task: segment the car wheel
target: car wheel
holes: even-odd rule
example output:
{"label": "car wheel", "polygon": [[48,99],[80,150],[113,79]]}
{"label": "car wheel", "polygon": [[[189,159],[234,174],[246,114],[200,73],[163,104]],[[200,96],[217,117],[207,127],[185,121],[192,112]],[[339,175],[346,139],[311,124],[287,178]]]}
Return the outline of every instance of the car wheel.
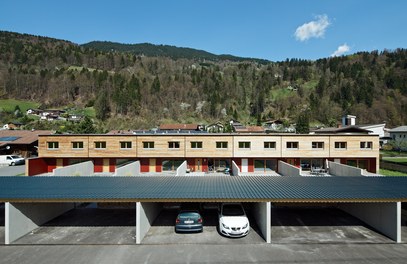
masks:
{"label": "car wheel", "polygon": [[15,166],[15,162],[13,162],[9,165],[14,166]]}

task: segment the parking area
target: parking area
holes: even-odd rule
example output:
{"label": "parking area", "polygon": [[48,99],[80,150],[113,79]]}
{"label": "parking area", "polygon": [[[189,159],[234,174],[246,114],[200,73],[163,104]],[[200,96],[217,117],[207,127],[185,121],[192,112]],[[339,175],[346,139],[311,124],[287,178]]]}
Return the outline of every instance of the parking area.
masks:
{"label": "parking area", "polygon": [[206,205],[195,205],[199,210],[204,222],[203,232],[185,233],[176,233],[174,227],[176,218],[179,211],[177,207],[163,209],[142,241],[143,244],[221,244],[256,244],[265,243],[263,238],[261,237],[257,226],[250,212],[250,204],[245,204],[246,213],[250,223],[251,230],[247,236],[238,238],[229,238],[221,235],[218,230],[218,211],[215,207],[215,204],[207,205],[208,209],[202,208]]}
{"label": "parking area", "polygon": [[311,205],[294,205],[286,206],[276,204],[272,206],[272,222],[271,239],[272,243],[280,244],[291,243],[383,243],[393,243],[394,241],[379,233],[358,219],[341,210],[329,205],[309,206]]}
{"label": "parking area", "polygon": [[84,204],[74,209],[69,211],[50,221],[14,242],[13,244],[42,244],[46,245],[59,244],[69,245],[78,244],[94,245],[113,244],[136,244],[135,236],[136,230],[136,212],[135,208],[118,208],[96,206],[96,204]]}
{"label": "parking area", "polygon": [[[342,243],[349,244],[394,243],[394,241],[378,232],[360,220],[330,204],[321,205],[273,204],[271,208],[271,244],[329,244]],[[136,245],[136,212],[134,206],[116,204],[104,206],[93,204],[80,204],[74,209],[52,220],[12,243],[14,244],[53,245],[72,245],[76,244],[89,245],[118,245],[123,244]],[[251,230],[247,236],[240,238],[229,238],[220,234],[218,228],[218,211],[215,204],[199,204],[198,208],[204,220],[203,232],[189,233],[176,233],[174,227],[176,217],[181,207],[176,206],[165,206],[152,225],[150,229],[142,241],[142,244],[158,245],[173,244],[215,244],[222,245],[265,244],[251,211],[252,204],[246,202],[244,206],[250,222]],[[4,203],[0,203],[0,245],[4,245],[5,231],[5,212]],[[401,232],[402,243],[407,243],[407,210],[402,207]]]}

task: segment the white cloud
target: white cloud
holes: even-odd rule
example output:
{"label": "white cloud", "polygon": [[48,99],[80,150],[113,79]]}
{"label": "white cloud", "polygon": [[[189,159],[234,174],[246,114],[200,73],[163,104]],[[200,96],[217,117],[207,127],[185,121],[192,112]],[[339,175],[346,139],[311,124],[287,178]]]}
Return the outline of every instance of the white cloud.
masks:
{"label": "white cloud", "polygon": [[350,48],[346,43],[338,47],[336,51],[330,55],[332,56],[330,57],[334,57],[343,55],[345,53],[350,51]]}
{"label": "white cloud", "polygon": [[330,23],[327,15],[318,15],[320,16],[316,16],[316,20],[304,24],[298,27],[295,32],[295,38],[300,41],[305,41],[311,38],[320,38],[324,36],[326,28],[330,25]]}

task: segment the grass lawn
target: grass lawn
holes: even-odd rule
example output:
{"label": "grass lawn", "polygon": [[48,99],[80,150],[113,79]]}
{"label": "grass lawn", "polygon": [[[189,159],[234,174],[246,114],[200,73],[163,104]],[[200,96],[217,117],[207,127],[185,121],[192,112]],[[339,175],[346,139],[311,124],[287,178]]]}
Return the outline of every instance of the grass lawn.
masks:
{"label": "grass lawn", "polygon": [[13,112],[16,106],[18,105],[23,113],[25,113],[29,108],[33,108],[34,109],[38,108],[40,104],[35,102],[29,101],[18,100],[12,99],[0,99],[0,109],[7,112]]}
{"label": "grass lawn", "polygon": [[384,169],[380,169],[379,172],[381,175],[388,176],[407,176],[407,173],[400,172],[396,171],[393,171]]}
{"label": "grass lawn", "polygon": [[381,150],[380,153],[383,157],[407,157],[407,152],[391,151]]}
{"label": "grass lawn", "polygon": [[383,160],[388,161],[399,163],[407,163],[407,157],[382,157]]}

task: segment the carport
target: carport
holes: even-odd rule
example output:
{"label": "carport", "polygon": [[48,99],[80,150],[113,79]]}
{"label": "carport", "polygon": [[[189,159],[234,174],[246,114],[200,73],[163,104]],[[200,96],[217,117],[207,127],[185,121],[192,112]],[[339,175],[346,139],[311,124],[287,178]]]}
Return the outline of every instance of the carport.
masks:
{"label": "carport", "polygon": [[6,202],[5,211],[5,243],[9,244],[52,219],[72,209],[75,203],[94,202],[104,202],[117,203],[125,202],[136,203],[135,239],[137,244],[141,243],[161,211],[163,202],[237,202],[252,203],[252,214],[260,235],[267,243],[271,243],[271,203],[325,203],[334,204],[351,214],[394,241],[401,242],[401,202],[407,201],[407,178],[399,177],[272,177],[263,176],[241,177],[98,177],[0,177],[0,202]]}

